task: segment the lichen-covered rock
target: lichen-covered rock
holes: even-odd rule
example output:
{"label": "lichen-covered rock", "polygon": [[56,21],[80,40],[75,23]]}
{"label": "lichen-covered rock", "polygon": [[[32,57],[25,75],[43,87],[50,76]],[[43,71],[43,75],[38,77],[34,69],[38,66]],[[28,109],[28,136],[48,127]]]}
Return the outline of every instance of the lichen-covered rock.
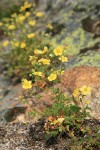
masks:
{"label": "lichen-covered rock", "polygon": [[80,54],[70,60],[68,60],[70,61],[66,63],[65,66],[66,69],[72,68],[78,66],[84,66],[82,65],[91,66],[100,67],[100,52],[99,51],[97,52],[93,51],[95,50],[91,50],[89,51],[88,49],[88,51],[82,54]]}
{"label": "lichen-covered rock", "polygon": [[[96,22],[98,22],[99,18],[99,11],[100,3],[99,1],[93,2],[95,1],[84,1],[86,0],[79,1],[81,0],[75,1],[71,0],[73,1],[67,0],[69,1],[64,0],[60,0],[55,2],[54,0],[47,1],[47,0],[43,3],[45,7],[42,8],[45,9],[46,13],[44,17],[44,22],[47,23],[51,23],[54,27],[50,32],[52,37],[51,42],[53,45],[62,44],[68,46],[67,48],[67,52],[65,52],[69,55],[75,55],[79,53],[81,49],[92,47],[98,43],[98,41],[100,41],[98,38],[93,39],[93,35],[98,35],[99,30],[97,26],[98,26]],[[40,10],[42,7],[43,6],[39,5]],[[85,18],[91,18],[89,19],[93,21],[88,21],[90,20]],[[56,28],[56,32],[55,33],[55,28]],[[42,4],[41,3],[41,2],[38,3]],[[60,25],[60,29],[59,27]]]}

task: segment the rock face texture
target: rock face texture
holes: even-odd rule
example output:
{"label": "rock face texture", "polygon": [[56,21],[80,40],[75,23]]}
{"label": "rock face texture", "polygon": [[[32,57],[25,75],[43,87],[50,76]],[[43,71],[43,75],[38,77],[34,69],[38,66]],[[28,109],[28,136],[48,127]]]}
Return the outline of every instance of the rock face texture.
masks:
{"label": "rock face texture", "polygon": [[89,86],[95,88],[100,88],[100,68],[85,66],[79,66],[81,67],[76,67],[65,71],[62,77],[62,83],[65,87],[70,89],[73,90],[76,88],[77,88],[83,85]]}
{"label": "rock face texture", "polygon": [[[14,149],[19,150],[49,150],[45,147],[45,143],[43,141],[44,139],[43,134],[44,136],[43,131],[43,126],[41,122],[39,126],[38,124],[37,127],[31,123],[24,124],[20,123],[13,123],[11,124],[5,125],[5,127],[1,126],[0,127],[0,150],[16,150]],[[33,133],[34,137],[32,139],[32,135]],[[35,129],[37,130],[35,133]]]}
{"label": "rock face texture", "polygon": [[82,67],[76,67],[65,71],[63,76],[62,79],[62,85],[71,92],[76,88],[78,88],[84,85],[89,86],[92,88],[91,96],[87,98],[90,99],[91,101],[91,102],[90,106],[92,110],[91,113],[94,118],[100,119],[100,108],[99,110],[100,106],[100,68],[92,67],[84,66],[80,66]]}

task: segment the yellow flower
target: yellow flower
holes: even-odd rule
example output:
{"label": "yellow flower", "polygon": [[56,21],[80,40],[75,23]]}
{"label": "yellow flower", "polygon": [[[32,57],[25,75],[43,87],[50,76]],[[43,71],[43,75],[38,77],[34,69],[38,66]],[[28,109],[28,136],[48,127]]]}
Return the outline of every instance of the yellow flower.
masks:
{"label": "yellow flower", "polygon": [[63,72],[62,70],[60,74],[63,75],[64,71]]}
{"label": "yellow flower", "polygon": [[88,105],[92,102],[90,100],[86,100],[86,104]]}
{"label": "yellow flower", "polygon": [[51,73],[49,77],[48,78],[49,81],[52,81],[56,79],[57,78],[57,74],[55,73]]}
{"label": "yellow flower", "polygon": [[54,54],[57,56],[58,56],[62,55],[64,48],[63,50],[63,46],[59,46],[61,45],[57,46],[54,50]]}
{"label": "yellow flower", "polygon": [[30,12],[26,12],[25,16],[26,18],[30,16]]}
{"label": "yellow flower", "polygon": [[35,33],[31,33],[26,36],[29,38],[33,38],[35,35]]}
{"label": "yellow flower", "polygon": [[63,62],[68,62],[68,58],[63,56],[59,57],[59,61],[60,60]]}
{"label": "yellow flower", "polygon": [[60,118],[57,119],[57,123],[62,124],[65,119],[65,118],[60,117]]}
{"label": "yellow flower", "polygon": [[91,87],[83,86],[80,88],[80,90],[83,95],[87,95],[91,93]]}
{"label": "yellow flower", "polygon": [[3,42],[3,47],[7,47],[9,43],[9,41],[7,40]]}
{"label": "yellow flower", "polygon": [[42,54],[45,54],[47,52],[48,48],[45,46],[42,52]]}
{"label": "yellow flower", "polygon": [[37,62],[40,62],[44,64],[45,65],[49,65],[50,64],[50,60],[42,58],[43,59],[41,59]]}
{"label": "yellow flower", "polygon": [[34,72],[33,74],[38,76],[42,76],[42,72]]}
{"label": "yellow flower", "polygon": [[38,12],[34,15],[36,15],[36,17],[42,17],[43,15],[43,13],[42,12]]}
{"label": "yellow flower", "polygon": [[11,24],[13,25],[9,25],[8,28],[10,30],[14,30],[15,29],[15,25]]}
{"label": "yellow flower", "polygon": [[25,2],[23,6],[20,8],[20,12],[27,10],[26,9],[31,7],[33,5],[31,3]]}
{"label": "yellow flower", "polygon": [[32,82],[27,80],[28,79],[22,79],[22,86],[24,89],[28,89],[32,88]]}
{"label": "yellow flower", "polygon": [[29,61],[32,61],[37,59],[37,57],[35,56],[31,56],[30,54],[29,59]]}
{"label": "yellow flower", "polygon": [[17,14],[15,13],[11,15],[12,18],[16,18],[17,16]]}
{"label": "yellow flower", "polygon": [[49,124],[53,125],[56,125],[58,123],[56,119]]}
{"label": "yellow flower", "polygon": [[4,25],[2,24],[4,23],[0,22],[0,27]]}
{"label": "yellow flower", "polygon": [[63,75],[64,71],[62,70],[58,70],[55,72],[59,75]]}
{"label": "yellow flower", "polygon": [[42,51],[37,49],[35,49],[34,52],[34,54],[42,54]]}
{"label": "yellow flower", "polygon": [[80,92],[78,88],[74,90],[73,95],[75,98],[78,98],[80,94]]}
{"label": "yellow flower", "polygon": [[34,26],[36,24],[36,20],[31,20],[28,22],[30,26]]}
{"label": "yellow flower", "polygon": [[16,47],[20,46],[19,45],[19,42],[15,42],[14,45]]}
{"label": "yellow flower", "polygon": [[47,52],[48,48],[46,47],[45,46],[43,50],[41,50],[35,49],[34,52],[36,54],[45,54]]}
{"label": "yellow flower", "polygon": [[25,20],[25,16],[21,15],[20,15],[16,18],[16,22],[21,23]]}
{"label": "yellow flower", "polygon": [[51,30],[53,29],[53,27],[50,23],[46,25],[47,28]]}
{"label": "yellow flower", "polygon": [[22,42],[20,46],[22,49],[26,47],[26,45],[23,41],[23,44]]}
{"label": "yellow flower", "polygon": [[37,60],[37,57],[35,56],[29,56],[29,60],[33,66],[36,62]]}

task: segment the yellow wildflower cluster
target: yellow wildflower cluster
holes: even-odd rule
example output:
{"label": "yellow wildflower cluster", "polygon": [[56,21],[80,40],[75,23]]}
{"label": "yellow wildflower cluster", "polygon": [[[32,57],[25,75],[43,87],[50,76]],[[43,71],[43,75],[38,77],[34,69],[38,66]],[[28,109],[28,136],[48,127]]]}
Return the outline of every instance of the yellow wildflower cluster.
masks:
{"label": "yellow wildflower cluster", "polygon": [[28,89],[32,88],[32,82],[27,80],[28,79],[22,79],[22,86],[24,89]]}
{"label": "yellow wildflower cluster", "polygon": [[[61,64],[68,61],[68,59],[64,54],[64,46],[58,45],[55,49],[52,47],[50,47],[50,39],[49,33],[47,37],[44,32],[34,32],[36,31],[33,27],[39,22],[40,25],[41,18],[44,14],[43,12],[35,10],[33,4],[29,3],[30,2],[25,2],[23,6],[20,9],[18,13],[17,12],[12,14],[9,19],[5,20],[1,22],[0,23],[1,27],[2,25],[5,27],[2,27],[10,38],[8,38],[13,40],[11,42],[10,40],[11,49],[14,49],[11,51],[14,51],[13,55],[13,61],[10,60],[11,64],[13,63],[11,62],[15,62],[15,64],[18,64],[17,68],[20,70],[25,67],[28,68],[29,66],[29,70],[28,73],[31,71],[30,75],[31,77],[35,77],[35,81],[38,82],[40,80],[44,80],[48,85],[48,81],[55,81],[63,72],[61,66],[59,71],[57,65]],[[45,27],[51,30],[53,29],[53,27],[51,23],[47,23]],[[3,45],[5,47],[9,44],[8,42],[4,42]],[[26,69],[23,69],[24,73],[21,73],[22,75],[25,74]],[[15,70],[11,72],[15,73],[16,72]],[[33,67],[34,69],[34,71],[32,71]],[[16,60],[14,59],[16,56]],[[15,67],[14,69],[16,69],[16,67]],[[12,69],[10,69],[10,70],[14,70]],[[28,8],[28,12],[27,10]]]}
{"label": "yellow wildflower cluster", "polygon": [[[75,99],[82,102],[83,97],[90,94],[91,92],[91,87],[83,86],[74,90],[73,95]],[[88,106],[90,104],[90,100],[86,100],[85,102]]]}
{"label": "yellow wildflower cluster", "polygon": [[81,95],[84,95],[85,96],[91,93],[91,87],[83,86],[82,87],[75,89],[74,93],[73,94],[74,97],[77,98]]}
{"label": "yellow wildflower cluster", "polygon": [[[52,50],[52,53],[51,52],[51,48],[49,51],[47,47],[43,47],[45,48],[43,50],[35,49],[34,52],[34,57],[32,56],[30,56],[29,61],[30,59],[31,63],[34,67],[35,69],[36,67],[37,72],[33,71],[32,74],[34,74],[34,75],[42,77],[43,80],[44,78],[51,82],[51,81],[55,81],[58,77],[59,79],[59,75],[62,75],[64,71],[62,69],[58,70],[56,70],[55,66],[56,66],[58,61],[59,60],[55,59],[55,55],[53,54],[51,54],[54,52]],[[58,47],[54,49],[55,54],[59,56],[60,56],[59,59],[60,60],[62,61],[60,62],[67,62],[68,60],[68,58],[64,56],[63,51],[64,51],[64,47],[62,46],[56,46]],[[40,64],[42,63],[43,65]],[[63,53],[63,57],[62,55]],[[52,57],[50,56],[52,55]],[[41,69],[41,73],[40,71]],[[49,72],[50,70],[50,74]],[[48,75],[49,73],[49,77]]]}

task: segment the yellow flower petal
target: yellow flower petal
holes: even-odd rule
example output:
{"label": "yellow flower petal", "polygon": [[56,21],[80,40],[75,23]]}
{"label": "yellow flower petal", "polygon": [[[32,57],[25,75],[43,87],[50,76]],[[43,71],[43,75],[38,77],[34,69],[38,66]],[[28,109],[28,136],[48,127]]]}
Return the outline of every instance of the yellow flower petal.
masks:
{"label": "yellow flower petal", "polygon": [[31,33],[26,36],[29,38],[33,38],[35,35],[35,33]]}
{"label": "yellow flower petal", "polygon": [[34,52],[34,54],[42,54],[42,51],[37,49],[35,49]]}
{"label": "yellow flower petal", "polygon": [[59,45],[59,46],[54,49],[54,53],[57,57],[58,56],[62,55],[64,48],[64,47]]}
{"label": "yellow flower petal", "polygon": [[15,29],[15,25],[9,25],[8,28],[10,30],[14,30]]}
{"label": "yellow flower petal", "polygon": [[32,82],[27,80],[28,79],[22,79],[22,86],[24,89],[28,89],[32,88]]}
{"label": "yellow flower petal", "polygon": [[62,122],[63,122],[65,118],[61,118],[61,117],[57,119],[57,123],[62,124]]}
{"label": "yellow flower petal", "polygon": [[36,20],[30,20],[29,23],[30,26],[35,26],[36,22]]}
{"label": "yellow flower petal", "polygon": [[36,17],[42,17],[43,15],[43,13],[42,12],[38,12],[34,15],[36,15]]}
{"label": "yellow flower petal", "polygon": [[74,90],[73,95],[75,98],[78,98],[80,94],[80,92],[78,88]]}
{"label": "yellow flower petal", "polygon": [[23,41],[23,44],[22,42],[20,46],[22,49],[26,47],[26,45]]}
{"label": "yellow flower petal", "polygon": [[68,58],[66,57],[62,56],[58,59],[61,60],[63,62],[68,62]]}
{"label": "yellow flower petal", "polygon": [[37,62],[40,62],[44,64],[45,65],[49,65],[50,64],[50,60],[42,58],[43,59],[41,59]]}
{"label": "yellow flower petal", "polygon": [[9,43],[9,41],[7,40],[3,42],[3,47],[7,47]]}
{"label": "yellow flower petal", "polygon": [[87,95],[91,93],[91,87],[83,86],[80,88],[80,90],[83,95]]}
{"label": "yellow flower petal", "polygon": [[92,102],[90,100],[86,100],[86,104],[88,105]]}
{"label": "yellow flower petal", "polygon": [[46,25],[47,28],[51,30],[53,29],[53,27],[50,23]]}
{"label": "yellow flower petal", "polygon": [[16,47],[20,46],[19,45],[19,42],[15,42],[14,45]]}
{"label": "yellow flower petal", "polygon": [[48,78],[49,82],[50,81],[56,80],[57,76],[57,74],[55,73],[51,73],[49,77]]}
{"label": "yellow flower petal", "polygon": [[42,72],[34,72],[33,74],[38,76],[42,76]]}

